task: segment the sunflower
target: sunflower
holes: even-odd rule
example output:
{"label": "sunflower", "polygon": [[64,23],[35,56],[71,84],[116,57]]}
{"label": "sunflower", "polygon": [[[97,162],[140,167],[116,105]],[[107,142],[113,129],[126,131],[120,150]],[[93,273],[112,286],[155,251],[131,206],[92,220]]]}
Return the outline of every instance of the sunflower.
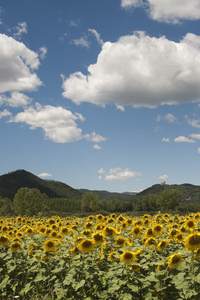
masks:
{"label": "sunflower", "polygon": [[116,261],[120,259],[117,257],[119,254],[119,253],[115,251],[113,252],[108,255],[108,259],[112,261]]}
{"label": "sunflower", "polygon": [[89,252],[94,249],[95,245],[95,241],[91,239],[87,239],[83,240],[79,245],[78,243],[78,247],[79,251],[84,252]]}
{"label": "sunflower", "polygon": [[121,247],[125,247],[127,243],[126,238],[122,237],[117,237],[114,243],[116,246]]}
{"label": "sunflower", "polygon": [[103,215],[99,214],[98,216],[97,214],[97,219],[98,221],[102,221],[104,219]]}
{"label": "sunflower", "polygon": [[58,236],[58,232],[54,230],[52,230],[50,234],[50,237],[53,238],[57,238]]}
{"label": "sunflower", "polygon": [[68,234],[70,230],[69,228],[64,226],[65,227],[61,227],[60,232],[61,235],[68,235]]}
{"label": "sunflower", "polygon": [[106,236],[113,237],[115,236],[116,232],[114,228],[112,227],[110,227],[106,226],[103,230],[103,232]]}
{"label": "sunflower", "polygon": [[184,237],[183,233],[179,232],[175,237],[175,241],[180,243],[184,241]]}
{"label": "sunflower", "polygon": [[175,236],[180,232],[176,229],[172,229],[169,233],[169,236],[173,239],[175,239]]}
{"label": "sunflower", "polygon": [[145,245],[148,247],[152,247],[156,246],[157,242],[157,240],[155,238],[151,237],[149,238],[147,238],[146,242],[145,240]]}
{"label": "sunflower", "polygon": [[21,243],[17,241],[12,243],[11,242],[10,248],[12,252],[15,252],[22,249],[21,244]]}
{"label": "sunflower", "polygon": [[91,215],[90,216],[89,215],[87,219],[88,221],[92,221],[96,218],[92,215]]}
{"label": "sunflower", "polygon": [[165,249],[168,245],[168,242],[165,240],[163,240],[159,242],[158,247],[157,245],[158,250],[162,250],[161,251]]}
{"label": "sunflower", "polygon": [[135,261],[136,257],[135,253],[130,251],[124,251],[122,255],[120,257],[121,261],[125,263],[126,264],[130,264]]}
{"label": "sunflower", "polygon": [[124,222],[125,220],[125,219],[121,214],[117,219],[118,222]]}
{"label": "sunflower", "polygon": [[154,233],[152,228],[148,228],[145,233],[145,237],[147,238],[156,236],[155,235],[155,233]]}
{"label": "sunflower", "polygon": [[116,221],[112,218],[109,218],[106,223],[111,224],[109,223],[114,223]]}
{"label": "sunflower", "polygon": [[181,255],[177,254],[174,254],[170,256],[168,261],[167,264],[168,264],[170,268],[177,268],[179,264],[183,261],[183,257]]}
{"label": "sunflower", "polygon": [[85,227],[87,229],[89,229],[93,227],[93,223],[91,222],[86,222]]}
{"label": "sunflower", "polygon": [[4,246],[5,246],[9,243],[10,239],[6,236],[4,235],[0,235],[0,244]]}
{"label": "sunflower", "polygon": [[40,226],[38,232],[41,234],[46,234],[46,230],[48,229],[44,226]]}
{"label": "sunflower", "polygon": [[104,242],[104,235],[100,233],[94,233],[92,236],[92,237],[95,241],[96,244],[100,244]]}
{"label": "sunflower", "polygon": [[163,230],[163,226],[159,224],[157,224],[153,227],[153,231],[156,236],[160,236],[161,235]]}
{"label": "sunflower", "polygon": [[142,232],[141,227],[137,226],[135,227],[134,227],[132,231],[129,233],[133,233],[131,234],[133,235],[137,238],[139,238],[141,236]]}
{"label": "sunflower", "polygon": [[129,218],[129,219],[126,220],[127,225],[129,226],[133,224],[133,220]]}
{"label": "sunflower", "polygon": [[93,232],[91,229],[86,229],[84,230],[83,230],[81,234],[83,235],[81,236],[85,235],[87,237],[91,237],[91,236]]}
{"label": "sunflower", "polygon": [[70,249],[70,253],[75,255],[79,253],[80,252],[78,247],[76,246]]}
{"label": "sunflower", "polygon": [[26,229],[25,233],[30,237],[32,237],[34,235],[35,231],[30,227]]}
{"label": "sunflower", "polygon": [[55,252],[56,248],[56,242],[53,240],[51,239],[44,242],[44,247],[45,251],[50,252]]}
{"label": "sunflower", "polygon": [[186,240],[185,244],[186,250],[196,250],[200,249],[200,234],[198,233],[194,233],[190,235],[189,235]]}
{"label": "sunflower", "polygon": [[54,219],[50,218],[52,219],[50,219],[47,221],[49,225],[52,225],[56,223]]}
{"label": "sunflower", "polygon": [[196,224],[195,220],[189,219],[191,220],[187,220],[185,223],[186,228],[191,231],[194,231]]}

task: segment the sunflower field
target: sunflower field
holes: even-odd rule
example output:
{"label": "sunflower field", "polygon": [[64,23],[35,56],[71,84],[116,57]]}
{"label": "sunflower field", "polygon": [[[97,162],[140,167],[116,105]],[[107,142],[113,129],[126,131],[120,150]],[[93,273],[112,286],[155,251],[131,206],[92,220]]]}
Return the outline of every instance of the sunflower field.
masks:
{"label": "sunflower field", "polygon": [[200,299],[200,213],[191,214],[183,216],[166,214],[158,214],[153,216],[146,214],[140,217],[131,217],[124,214],[118,215],[114,213],[108,216],[98,215],[90,215],[84,218],[79,218],[74,216],[63,218],[56,216],[49,218],[20,216],[16,217],[0,217],[0,300],[23,299],[92,299],[114,300],[121,299],[126,300],[137,299]]}

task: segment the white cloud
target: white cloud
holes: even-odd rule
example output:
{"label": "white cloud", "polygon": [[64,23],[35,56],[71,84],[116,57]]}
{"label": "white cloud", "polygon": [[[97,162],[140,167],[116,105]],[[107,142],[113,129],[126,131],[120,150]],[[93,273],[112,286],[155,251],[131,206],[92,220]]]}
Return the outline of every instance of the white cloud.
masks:
{"label": "white cloud", "polygon": [[21,91],[25,90],[30,91],[36,90],[42,83],[35,73],[32,73],[32,70],[39,68],[39,61],[37,53],[34,52],[29,49],[21,42],[17,41],[11,37],[0,33],[0,93],[17,91]]}
{"label": "white cloud", "polygon": [[129,168],[127,168],[123,170],[121,168],[117,167],[118,168],[113,168],[106,172],[101,168],[98,172],[100,175],[100,179],[102,179],[104,175],[104,180],[107,181],[116,181],[114,180],[120,181],[124,181],[129,179],[130,178],[135,177],[142,176],[142,174],[138,172],[134,171],[133,173]]}
{"label": "white cloud", "polygon": [[0,95],[0,105],[2,105],[4,104],[8,106],[15,107],[24,106],[30,103],[31,99],[27,96],[21,93],[17,92],[12,92],[11,95],[11,97],[8,97],[4,95]]}
{"label": "white cloud", "polygon": [[195,139],[200,139],[200,134],[190,134],[191,137]]}
{"label": "white cloud", "polygon": [[46,173],[42,173],[37,175],[39,177],[51,177],[52,175],[53,174]]}
{"label": "white cloud", "polygon": [[72,112],[61,107],[54,107],[49,105],[43,106],[36,102],[36,108],[30,107],[26,108],[24,111],[19,113],[15,116],[11,118],[9,122],[24,123],[30,126],[30,129],[42,128],[44,132],[46,137],[54,142],[59,143],[65,143],[78,141],[82,138],[81,134],[82,130],[79,128],[77,128],[76,119],[77,121],[77,116],[73,115]]}
{"label": "white cloud", "polygon": [[122,111],[123,113],[125,110],[125,108],[124,107],[120,105],[116,105],[117,109]]}
{"label": "white cloud", "polygon": [[100,37],[100,34],[94,29],[88,29],[88,31],[92,33],[96,38],[97,41],[100,46],[103,46],[104,42],[103,41]]}
{"label": "white cloud", "polygon": [[98,173],[101,174],[101,175],[106,173],[104,169],[102,168],[101,167],[99,171],[98,169]]}
{"label": "white cloud", "polygon": [[180,136],[176,138],[175,137],[174,142],[179,143],[183,143],[181,142],[186,143],[194,143],[196,142],[192,139],[188,139],[188,138],[184,136]]}
{"label": "white cloud", "polygon": [[95,133],[97,132],[92,132],[91,134],[87,134],[84,136],[87,141],[92,141],[90,142],[98,143],[104,141],[108,140],[107,139],[107,138],[101,136],[101,135]]}
{"label": "white cloud", "polygon": [[103,148],[101,147],[97,144],[96,144],[92,146],[94,147],[93,148],[96,150],[101,150]]}
{"label": "white cloud", "polygon": [[39,55],[41,59],[45,59],[46,58],[47,48],[46,46],[42,46],[44,47],[40,47],[39,50]]}
{"label": "white cloud", "polygon": [[11,112],[9,112],[6,108],[4,111],[0,111],[0,119],[4,117],[11,116],[12,116]]}
{"label": "white cloud", "polygon": [[136,7],[143,5],[143,1],[141,0],[121,0],[121,7],[125,8]]}
{"label": "white cloud", "polygon": [[168,22],[177,23],[181,21],[183,19],[196,20],[200,19],[200,4],[199,0],[167,0],[163,1],[159,0],[146,0],[148,1],[140,0],[121,0],[121,6],[124,8],[129,8],[133,7],[142,6],[146,7],[149,14],[152,19],[162,22]]}
{"label": "white cloud", "polygon": [[159,122],[164,119],[165,120],[169,122],[170,123],[175,123],[173,122],[177,121],[177,119],[173,114],[169,113],[167,114],[163,117],[160,115],[157,116],[157,122]]}
{"label": "white cloud", "polygon": [[71,100],[77,104],[84,102],[88,102],[103,106],[109,103],[114,103],[119,106],[130,105],[138,107],[153,107],[164,104],[176,104],[194,101],[199,101],[200,93],[200,87],[199,83],[200,73],[199,65],[200,57],[200,36],[189,33],[178,43],[169,40],[163,36],[159,38],[149,36],[142,32],[135,32],[133,35],[123,36],[116,43],[105,42],[99,55],[96,64],[88,66],[88,74],[85,75],[81,72],[76,72],[70,75],[69,78],[63,78],[63,96]]}
{"label": "white cloud", "polygon": [[196,128],[200,128],[199,120],[193,119],[192,120],[188,120],[188,122],[191,126]]}
{"label": "white cloud", "polygon": [[162,141],[165,142],[170,142],[170,139],[168,138],[163,138]]}
{"label": "white cloud", "polygon": [[200,155],[200,148],[198,148],[198,152]]}
{"label": "white cloud", "polygon": [[167,180],[168,179],[168,175],[167,174],[163,174],[165,175],[162,175],[158,177],[154,176],[154,180],[155,179]]}
{"label": "white cloud", "polygon": [[166,120],[170,123],[174,123],[177,119],[176,118],[173,114],[168,113],[168,114],[164,116],[165,120]]}
{"label": "white cloud", "polygon": [[84,47],[89,48],[90,43],[87,39],[87,38],[83,36],[77,39],[75,39],[73,40],[73,44],[77,45],[75,46],[80,46]]}
{"label": "white cloud", "polygon": [[28,31],[27,27],[27,23],[25,22],[20,22],[22,23],[18,23],[18,24],[15,28],[14,26],[14,30],[15,30],[17,31],[13,34],[14,38],[21,39],[21,36],[23,33],[27,33]]}

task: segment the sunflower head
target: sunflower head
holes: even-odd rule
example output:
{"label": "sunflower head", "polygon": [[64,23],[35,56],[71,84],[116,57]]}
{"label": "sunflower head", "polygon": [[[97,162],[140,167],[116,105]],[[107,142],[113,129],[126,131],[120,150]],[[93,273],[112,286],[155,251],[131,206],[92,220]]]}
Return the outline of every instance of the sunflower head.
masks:
{"label": "sunflower head", "polygon": [[163,240],[159,242],[158,247],[157,245],[158,250],[162,251],[163,250],[168,246],[168,242],[165,240]]}
{"label": "sunflower head", "polygon": [[89,252],[93,250],[95,246],[95,241],[91,239],[87,239],[83,240],[79,245],[78,243],[78,248],[80,252]]}
{"label": "sunflower head", "polygon": [[186,250],[196,250],[200,249],[200,235],[199,233],[195,233],[190,235],[189,235],[186,240],[185,244]]}
{"label": "sunflower head", "polygon": [[115,251],[113,252],[108,255],[108,259],[112,261],[116,261],[119,260],[119,256],[118,258],[119,253]]}
{"label": "sunflower head", "polygon": [[127,243],[126,238],[122,237],[117,237],[114,243],[115,245],[119,247],[122,247],[126,246]]}
{"label": "sunflower head", "polygon": [[12,252],[15,252],[22,249],[21,244],[21,243],[17,241],[12,243],[11,242],[10,248]]}
{"label": "sunflower head", "polygon": [[196,227],[196,223],[195,220],[191,219],[190,219],[186,221],[185,224],[186,228],[190,231],[194,231],[195,227]]}
{"label": "sunflower head", "polygon": [[0,244],[4,246],[5,246],[9,243],[10,239],[6,236],[4,235],[0,235]]}
{"label": "sunflower head", "polygon": [[167,263],[168,264],[170,268],[177,268],[179,264],[183,261],[183,257],[182,256],[178,254],[173,254],[175,255],[171,255]]}
{"label": "sunflower head", "polygon": [[110,227],[106,226],[103,230],[103,231],[105,235],[110,237],[114,237],[116,233],[115,229],[112,227]]}
{"label": "sunflower head", "polygon": [[56,242],[53,240],[51,239],[44,242],[44,247],[45,251],[50,252],[55,252],[56,248]]}
{"label": "sunflower head", "polygon": [[155,238],[151,237],[149,238],[147,238],[146,242],[145,240],[145,245],[148,247],[155,247],[157,243],[157,240]]}
{"label": "sunflower head", "polygon": [[135,253],[130,251],[124,251],[122,255],[120,257],[121,261],[125,263],[125,264],[129,264],[135,261],[136,257]]}
{"label": "sunflower head", "polygon": [[100,233],[94,233],[92,236],[92,237],[95,241],[96,244],[100,244],[104,242],[104,235]]}

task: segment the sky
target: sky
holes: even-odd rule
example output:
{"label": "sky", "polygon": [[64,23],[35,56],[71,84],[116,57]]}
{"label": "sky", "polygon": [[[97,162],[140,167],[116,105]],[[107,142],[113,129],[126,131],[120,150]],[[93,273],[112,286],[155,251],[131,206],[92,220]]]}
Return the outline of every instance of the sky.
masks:
{"label": "sky", "polygon": [[0,2],[0,175],[20,169],[24,169],[42,178],[64,182],[75,189],[104,190],[113,192],[140,191],[158,183],[175,184],[189,183],[200,186],[200,0],[34,0],[8,0]]}

